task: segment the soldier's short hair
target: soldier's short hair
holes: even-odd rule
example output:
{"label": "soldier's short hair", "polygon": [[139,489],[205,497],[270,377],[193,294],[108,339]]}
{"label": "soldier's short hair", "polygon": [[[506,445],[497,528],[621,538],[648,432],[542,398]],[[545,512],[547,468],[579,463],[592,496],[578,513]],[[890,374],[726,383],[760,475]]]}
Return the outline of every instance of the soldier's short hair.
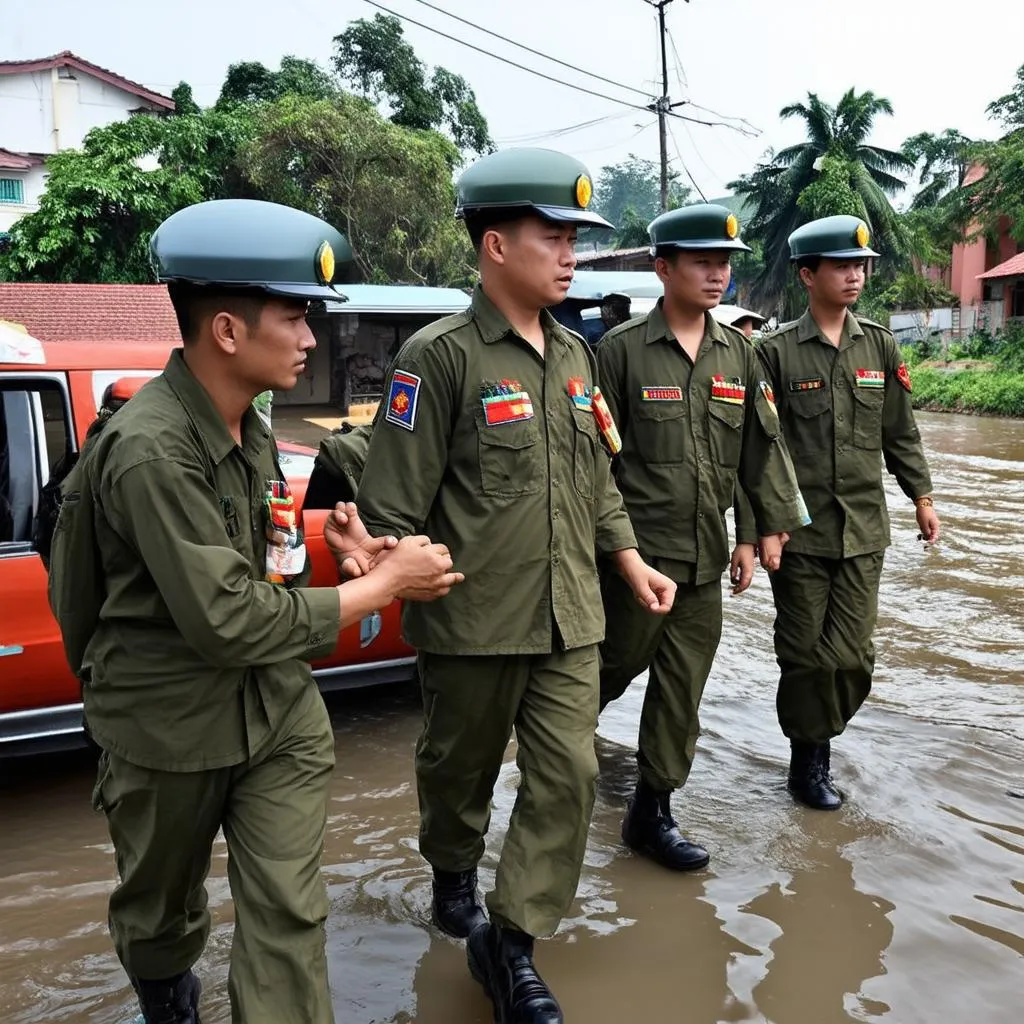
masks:
{"label": "soldier's short hair", "polygon": [[168,283],[168,291],[184,344],[193,344],[198,337],[202,324],[222,311],[241,318],[252,331],[258,327],[264,306],[273,297],[261,289],[215,285],[205,286],[177,280]]}

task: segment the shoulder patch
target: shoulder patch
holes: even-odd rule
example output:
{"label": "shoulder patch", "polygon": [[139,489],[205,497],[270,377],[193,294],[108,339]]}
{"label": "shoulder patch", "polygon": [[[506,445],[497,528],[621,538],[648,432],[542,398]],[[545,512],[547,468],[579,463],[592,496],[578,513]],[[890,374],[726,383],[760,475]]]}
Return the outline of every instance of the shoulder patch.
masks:
{"label": "shoulder patch", "polygon": [[385,416],[386,421],[410,431],[414,431],[417,411],[421,378],[408,372],[395,369],[388,397],[388,404]]}

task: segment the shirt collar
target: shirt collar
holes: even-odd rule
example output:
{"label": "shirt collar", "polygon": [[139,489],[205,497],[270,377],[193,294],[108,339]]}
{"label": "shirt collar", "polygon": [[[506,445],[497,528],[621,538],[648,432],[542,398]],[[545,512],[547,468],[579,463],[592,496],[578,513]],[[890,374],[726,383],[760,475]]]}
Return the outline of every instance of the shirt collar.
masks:
{"label": "shirt collar", "polygon": [[[804,342],[816,338],[830,344],[824,337],[809,308],[797,322],[797,336],[798,342]],[[843,332],[851,341],[864,336],[864,330],[853,313],[848,308],[846,311]]]}
{"label": "shirt collar", "polygon": [[[675,342],[677,340],[668,325],[663,312],[663,298],[659,298],[655,307],[648,313],[646,339],[647,344],[662,340]],[[705,322],[704,337],[727,347],[729,346],[729,339],[727,334],[709,312],[705,312]]]}
{"label": "shirt collar", "polygon": [[[237,445],[222,417],[215,407],[208,393],[192,373],[184,359],[183,349],[178,348],[172,352],[163,372],[164,376],[202,437],[214,465],[219,464]],[[250,406],[243,417],[242,424],[243,451],[250,457],[257,455],[268,443],[270,434],[258,413]]]}
{"label": "shirt collar", "polygon": [[[486,295],[481,285],[477,284],[474,289],[470,308],[484,342],[488,344],[492,344],[505,338],[509,335],[519,336],[504,315]],[[546,308],[540,311],[540,321],[546,339],[556,341],[565,346],[569,345],[567,332]]]}

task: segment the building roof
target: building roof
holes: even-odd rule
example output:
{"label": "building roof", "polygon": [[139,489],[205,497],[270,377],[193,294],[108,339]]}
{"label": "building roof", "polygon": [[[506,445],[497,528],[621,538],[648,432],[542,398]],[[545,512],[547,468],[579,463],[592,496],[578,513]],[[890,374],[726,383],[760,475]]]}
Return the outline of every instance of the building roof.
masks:
{"label": "building roof", "polygon": [[336,284],[337,289],[346,296],[347,301],[325,303],[329,313],[431,314],[443,315],[463,311],[470,304],[470,296],[459,289],[421,286],[356,284]]}
{"label": "building roof", "polygon": [[63,51],[48,57],[18,61],[0,61],[0,75],[8,75],[29,73],[63,67],[74,68],[129,93],[136,95],[153,105],[172,112],[176,108],[173,100],[109,70],[84,60],[70,51]]}
{"label": "building roof", "polygon": [[2,283],[0,287],[0,318],[22,324],[30,334],[44,342],[139,343],[180,344],[180,336],[175,315],[165,287],[160,285],[86,284],[42,284]]}
{"label": "building roof", "polygon": [[605,260],[649,254],[650,246],[644,246],[594,252],[577,253],[577,264],[585,264],[600,260]]}
{"label": "building roof", "polygon": [[13,152],[0,147],[0,169],[15,170],[27,170],[45,163],[41,155]]}
{"label": "building roof", "polygon": [[978,279],[993,279],[1006,278],[1018,276],[1024,276],[1024,252],[1021,252],[993,268],[977,276]]}

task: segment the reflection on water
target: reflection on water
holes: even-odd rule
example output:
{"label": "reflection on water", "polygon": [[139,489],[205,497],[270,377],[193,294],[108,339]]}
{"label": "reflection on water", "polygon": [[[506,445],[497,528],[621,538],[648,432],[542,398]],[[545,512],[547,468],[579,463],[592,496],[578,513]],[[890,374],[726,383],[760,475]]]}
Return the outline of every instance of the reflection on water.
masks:
{"label": "reflection on water", "polygon": [[[1024,423],[923,415],[945,535],[938,548],[923,551],[908,503],[891,487],[894,538],[882,587],[876,693],[834,749],[834,767],[851,802],[834,816],[795,807],[784,788],[787,747],[775,724],[770,595],[762,577],[747,596],[727,600],[725,640],[705,698],[703,735],[691,781],[674,802],[680,825],[713,852],[710,870],[678,878],[624,851],[618,837],[622,808],[634,781],[633,753],[643,681],[603,715],[597,745],[602,777],[579,898],[556,938],[539,945],[538,962],[572,1022],[662,1021],[809,1024],[885,1020],[900,1024],[961,1020],[979,1024],[1016,1024],[1024,980],[1024,520]],[[417,812],[411,768],[419,715],[415,692],[389,690],[332,697],[338,757],[324,866],[331,902],[328,948],[338,1024],[490,1024],[490,1006],[466,971],[463,948],[429,926],[429,874],[416,850]],[[132,1002],[105,933],[105,904],[114,871],[102,820],[88,808],[92,764],[85,755],[0,766],[0,1019],[7,1024],[107,1024],[132,1018]],[[214,927],[200,970],[207,987],[203,1022],[229,1021],[224,985],[232,921],[222,843],[215,852],[210,888]],[[482,879],[489,884],[518,779],[510,759],[499,781]]]}

